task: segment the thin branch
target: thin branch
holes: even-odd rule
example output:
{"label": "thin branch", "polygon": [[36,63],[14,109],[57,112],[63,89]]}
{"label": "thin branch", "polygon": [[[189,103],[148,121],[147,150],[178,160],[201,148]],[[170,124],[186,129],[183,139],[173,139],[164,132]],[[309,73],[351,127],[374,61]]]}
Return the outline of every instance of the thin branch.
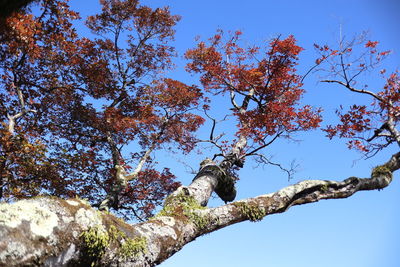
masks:
{"label": "thin branch", "polygon": [[240,108],[238,104],[237,104],[235,100],[236,94],[235,96],[235,91],[231,90],[230,91],[230,100],[235,110],[240,110]]}
{"label": "thin branch", "polygon": [[278,138],[284,133],[282,132],[280,132],[276,134],[274,138],[267,143],[266,143],[263,145],[253,150],[245,155],[246,156],[250,156],[255,155],[253,154],[264,148],[270,145]]}
{"label": "thin branch", "polygon": [[32,113],[36,113],[37,111],[33,109],[26,109],[26,107],[23,95],[21,90],[20,87],[16,86],[15,87],[15,88],[17,92],[19,102],[21,110],[20,112],[14,115],[11,115],[7,114],[8,119],[9,121],[8,125],[8,129],[9,133],[14,134],[15,130],[15,121],[19,118],[30,112]]}
{"label": "thin branch", "polygon": [[158,143],[157,141],[153,141],[153,142],[149,148],[141,158],[134,171],[128,174],[125,174],[125,177],[127,181],[129,181],[137,178],[138,175],[143,168],[144,164],[146,163],[154,149],[155,149],[157,143]]}
{"label": "thin branch", "polygon": [[300,83],[304,83],[303,82],[308,75],[316,68],[321,64],[316,64],[312,67],[303,75],[301,81],[300,79]]}
{"label": "thin branch", "polygon": [[288,180],[289,181],[292,179],[298,165],[295,166],[293,161],[290,168],[290,169],[283,167],[282,164],[274,162],[269,159],[264,155],[255,153],[250,156],[257,156],[260,163],[265,164],[266,164],[278,167],[281,170],[287,174]]}
{"label": "thin branch", "polygon": [[214,132],[215,130],[216,124],[221,122],[226,121],[226,120],[228,117],[228,115],[225,115],[223,119],[218,121],[214,118],[210,116],[206,110],[204,110],[205,115],[211,120],[212,120],[213,123],[212,128],[210,134],[210,140],[217,140],[212,136],[214,136]]}
{"label": "thin branch", "polygon": [[120,205],[119,208],[127,210],[130,210],[137,219],[141,222],[145,222],[147,220],[145,219],[136,212],[135,208],[128,206]]}
{"label": "thin branch", "polygon": [[332,83],[336,83],[341,85],[349,89],[350,91],[358,93],[365,94],[369,95],[378,100],[381,102],[384,102],[384,98],[383,100],[381,97],[374,93],[370,91],[363,89],[357,89],[351,86],[350,84],[342,82],[343,81],[333,80],[323,80],[320,82]]}
{"label": "thin branch", "polygon": [[160,140],[164,133],[169,122],[169,117],[168,119],[166,115],[164,118],[163,116],[163,121],[159,132],[157,133],[150,146],[146,151],[139,161],[134,171],[128,174],[125,174],[125,178],[128,182],[129,181],[133,179],[136,179],[138,175],[143,168],[145,163],[147,162],[150,157],[151,153],[153,152]]}
{"label": "thin branch", "polygon": [[125,73],[122,69],[122,66],[120,60],[119,50],[118,43],[119,36],[122,28],[122,20],[116,27],[115,35],[114,37],[114,41],[115,53],[117,62],[118,70],[122,78],[123,83],[125,83],[126,79],[126,71]]}
{"label": "thin branch", "polygon": [[380,128],[375,130],[373,136],[366,140],[367,142],[371,142],[374,139],[378,137],[383,137],[383,136],[387,137],[391,136],[391,135],[384,133],[383,132],[383,131],[388,130],[388,126],[387,123],[384,123]]}
{"label": "thin branch", "polygon": [[[218,144],[218,143],[215,139],[213,140],[203,140],[199,139],[195,141],[198,143],[209,143],[215,146],[216,147],[222,152],[223,150],[222,146]],[[221,137],[223,136],[219,136],[219,138]]]}

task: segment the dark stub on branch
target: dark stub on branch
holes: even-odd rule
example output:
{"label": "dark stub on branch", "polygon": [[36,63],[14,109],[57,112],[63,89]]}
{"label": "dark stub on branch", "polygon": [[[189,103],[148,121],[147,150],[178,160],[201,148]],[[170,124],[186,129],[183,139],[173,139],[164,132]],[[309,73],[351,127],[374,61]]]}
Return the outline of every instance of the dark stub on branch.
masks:
{"label": "dark stub on branch", "polygon": [[234,200],[236,196],[236,190],[234,180],[232,176],[228,175],[224,175],[220,177],[219,176],[218,185],[215,190],[216,194],[225,202],[230,202]]}

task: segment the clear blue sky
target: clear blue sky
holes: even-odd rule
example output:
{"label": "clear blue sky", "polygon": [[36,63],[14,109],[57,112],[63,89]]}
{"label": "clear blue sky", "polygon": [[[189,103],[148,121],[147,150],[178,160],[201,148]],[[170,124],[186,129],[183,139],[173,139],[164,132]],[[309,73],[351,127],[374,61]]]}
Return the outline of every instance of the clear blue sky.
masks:
{"label": "clear blue sky", "polygon": [[[202,267],[206,266],[231,267],[256,266],[285,267],[400,267],[400,207],[400,181],[397,173],[391,186],[379,192],[361,192],[348,199],[326,201],[291,208],[288,212],[267,217],[260,223],[241,223],[199,238],[159,266],[166,267]],[[259,43],[279,34],[286,36],[292,33],[305,49],[301,56],[300,73],[305,72],[315,59],[312,43],[335,43],[338,39],[340,26],[344,35],[351,37],[365,30],[369,31],[372,40],[379,40],[384,48],[394,51],[387,63],[388,71],[400,67],[400,0],[333,0],[329,1],[313,0],[293,0],[289,1],[253,0],[244,1],[234,0],[153,0],[144,2],[156,6],[169,5],[173,13],[181,15],[182,19],[177,28],[176,47],[180,53],[193,46],[195,36],[210,37],[218,27],[227,30],[243,30],[245,38],[251,42]],[[324,179],[341,180],[351,176],[369,176],[371,168],[387,160],[394,150],[385,152],[370,160],[362,160],[360,154],[349,151],[340,140],[329,141],[318,131],[297,136],[303,141],[298,143],[281,142],[269,148],[269,154],[277,161],[287,165],[295,158],[300,167],[295,179],[288,182],[284,174],[275,168],[256,168],[251,164],[240,172],[241,179],[238,184],[238,199],[269,193],[295,182],[306,179]],[[347,95],[343,89],[316,82],[316,77],[310,77],[305,84],[308,94],[302,101],[324,107],[328,119],[337,105],[358,100],[355,96]],[[90,14],[96,9],[97,0],[83,1],[71,0],[72,6],[79,8],[83,16]],[[181,164],[171,164],[171,168],[176,172],[181,182],[187,185],[192,179]],[[190,83],[197,82],[179,69],[170,75]],[[191,157],[186,159],[195,169],[202,157]],[[372,81],[370,88],[380,86],[382,81]],[[210,205],[222,205],[221,201],[214,199]]]}

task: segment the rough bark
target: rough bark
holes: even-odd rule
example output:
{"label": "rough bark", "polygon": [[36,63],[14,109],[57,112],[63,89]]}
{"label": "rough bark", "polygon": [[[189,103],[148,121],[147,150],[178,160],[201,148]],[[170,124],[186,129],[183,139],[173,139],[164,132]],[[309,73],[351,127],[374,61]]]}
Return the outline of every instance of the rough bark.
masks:
{"label": "rough bark", "polygon": [[[166,199],[164,207],[154,218],[142,223],[130,225],[108,213],[97,211],[80,199],[64,200],[52,197],[39,197],[10,204],[0,204],[0,266],[85,266],[93,264],[100,266],[155,266],[171,256],[189,242],[202,235],[236,223],[248,220],[257,221],[271,214],[284,212],[292,206],[315,202],[324,199],[346,198],[359,191],[381,189],[389,185],[393,178],[393,172],[400,168],[400,153],[397,153],[386,163],[373,169],[370,178],[351,177],[341,182],[321,180],[307,180],[284,188],[276,192],[238,201],[215,208],[204,208],[213,190],[222,182],[220,172],[200,171],[190,186],[180,188]],[[207,165],[202,169],[211,167]]]}

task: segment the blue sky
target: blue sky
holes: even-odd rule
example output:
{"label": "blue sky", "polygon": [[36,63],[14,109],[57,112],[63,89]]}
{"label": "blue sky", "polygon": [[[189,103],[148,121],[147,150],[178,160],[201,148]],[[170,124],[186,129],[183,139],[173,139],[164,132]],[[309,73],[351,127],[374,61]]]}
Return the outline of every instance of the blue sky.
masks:
{"label": "blue sky", "polygon": [[[400,210],[398,206],[400,199],[400,181],[397,173],[393,182],[388,188],[378,192],[361,192],[350,198],[342,200],[330,200],[291,208],[288,212],[267,217],[260,223],[241,223],[199,238],[159,266],[166,267],[202,267],[206,266],[231,267],[256,266],[285,267],[381,267],[400,267],[400,229]],[[315,0],[291,1],[250,0],[246,1],[232,0],[204,0],[200,1],[180,0],[153,0],[143,2],[155,6],[169,5],[173,13],[181,15],[183,20],[178,24],[175,45],[182,55],[186,49],[193,47],[195,35],[208,38],[219,28],[226,30],[242,30],[249,43],[261,43],[281,33],[284,37],[292,33],[305,50],[301,55],[300,73],[305,73],[317,57],[312,47],[314,43],[337,43],[340,31],[349,38],[364,31],[369,31],[370,39],[380,41],[383,48],[394,51],[385,63],[389,71],[400,67],[400,0],[343,0],[319,1]],[[304,179],[324,179],[341,180],[351,176],[369,176],[371,168],[387,160],[395,148],[384,152],[369,160],[362,159],[360,154],[348,150],[343,142],[336,139],[329,141],[320,130],[296,136],[301,142],[280,142],[269,147],[268,154],[274,156],[274,160],[287,165],[294,159],[300,166],[295,179],[288,181],[284,173],[273,167],[254,168],[254,164],[249,164],[240,173],[241,179],[238,184],[238,199],[271,192]],[[335,86],[319,83],[315,75],[306,80],[304,86],[308,92],[302,102],[324,107],[325,117],[329,119],[338,105],[351,103],[360,99]],[[160,160],[161,164],[168,164],[185,185],[193,178],[180,163],[175,163],[169,158]],[[97,0],[85,1],[71,0],[71,4],[84,16],[95,12]],[[183,60],[177,60],[178,69],[170,74],[175,78],[191,83],[198,82],[182,70]],[[183,159],[196,168],[203,157],[193,155]],[[370,88],[379,88],[383,81],[371,79]],[[222,205],[221,201],[214,199],[209,205]]]}

